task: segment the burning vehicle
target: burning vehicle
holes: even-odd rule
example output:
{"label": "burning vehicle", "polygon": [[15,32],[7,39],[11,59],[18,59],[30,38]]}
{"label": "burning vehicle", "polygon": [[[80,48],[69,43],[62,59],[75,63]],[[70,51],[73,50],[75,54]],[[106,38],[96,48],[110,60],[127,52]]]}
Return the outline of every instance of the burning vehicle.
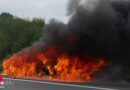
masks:
{"label": "burning vehicle", "polygon": [[108,79],[114,77],[118,77],[118,72],[114,72],[117,71],[116,66],[120,66],[124,71],[129,66],[129,62],[130,40],[129,36],[130,34],[130,12],[129,14],[130,6],[130,2],[128,1],[124,2],[120,0],[96,0],[98,1],[93,0],[88,2],[87,0],[82,3],[81,0],[70,0],[68,7],[68,15],[71,17],[67,24],[61,22],[57,20],[53,19],[44,27],[45,33],[43,37],[37,42],[32,46],[25,49],[15,54],[10,57],[5,59],[3,63],[3,70],[2,75],[13,76],[11,77],[29,78],[33,78],[47,80],[63,81],[70,82],[74,82],[97,81],[101,79],[101,77],[107,77]]}
{"label": "burning vehicle", "polygon": [[[102,68],[109,65],[111,63],[106,63],[104,60],[100,59],[96,59],[89,56],[86,56],[85,59],[83,60],[76,56],[77,57],[72,57],[70,58],[65,55],[63,55],[60,57],[46,58],[48,57],[41,53],[39,53],[34,50],[36,52],[31,51],[31,56],[30,53],[27,51],[23,51],[17,54],[16,54],[9,59],[5,60],[5,61],[3,64],[4,70],[2,74],[4,75],[8,75],[13,77],[13,78],[17,77],[34,78],[40,78],[49,80],[66,81],[70,82],[75,81],[75,82],[88,81],[92,80],[91,75],[98,71]],[[49,52],[50,54],[50,52],[54,54],[56,53],[54,52],[52,48]],[[15,62],[9,62],[13,60]],[[88,60],[88,62],[84,61],[84,60]],[[49,49],[50,48],[46,49],[49,50]],[[5,67],[6,65],[6,69]],[[33,59],[34,58],[36,59]],[[7,67],[8,66],[10,67]]]}

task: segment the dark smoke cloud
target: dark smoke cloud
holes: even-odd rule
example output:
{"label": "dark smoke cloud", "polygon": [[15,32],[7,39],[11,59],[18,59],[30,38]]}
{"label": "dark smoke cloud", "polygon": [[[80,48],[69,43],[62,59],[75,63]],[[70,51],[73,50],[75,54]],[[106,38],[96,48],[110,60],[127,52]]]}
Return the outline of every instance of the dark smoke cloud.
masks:
{"label": "dark smoke cloud", "polygon": [[69,0],[68,9],[67,7],[68,13],[68,15],[72,15],[68,23],[66,24],[63,23],[59,21],[55,20],[50,21],[50,24],[46,25],[45,29],[46,31],[42,41],[47,43],[45,44],[50,45],[59,50],[58,53],[60,53],[64,52],[69,53],[70,56],[74,56],[77,55],[81,57],[86,53],[88,53],[96,57],[100,57],[104,56],[107,60],[111,61],[116,64],[128,65],[129,67],[130,61],[130,33],[130,1],[128,0],[88,0],[83,2],[82,4],[82,0]]}
{"label": "dark smoke cloud", "polygon": [[[27,49],[30,54],[33,52],[33,54],[35,54],[34,52],[40,52],[44,53],[49,57],[56,59],[59,56],[64,53],[69,54],[67,55],[71,57],[75,56],[79,56],[79,58],[84,58],[85,55],[89,55],[98,58],[104,58],[108,61],[112,62],[113,63],[111,68],[108,68],[107,73],[111,73],[112,70],[114,74],[119,74],[117,73],[121,70],[125,72],[126,69],[127,71],[129,66],[130,68],[130,1],[128,0],[83,0],[69,0],[68,9],[67,7],[68,13],[69,16],[70,14],[70,19],[66,25],[62,22],[55,19],[52,19],[49,24],[46,25],[44,29],[45,31],[44,35],[39,42],[35,43],[33,46],[28,49]],[[48,46],[50,46],[54,48],[56,52],[56,56],[52,54],[47,54],[46,51],[48,50]],[[82,59],[80,60],[84,60],[86,59]],[[119,68],[118,70],[115,68]]]}
{"label": "dark smoke cloud", "polygon": [[68,15],[72,14],[74,11],[75,13],[75,11],[79,4],[80,0],[68,0],[68,3],[67,12],[68,10],[67,15]]}

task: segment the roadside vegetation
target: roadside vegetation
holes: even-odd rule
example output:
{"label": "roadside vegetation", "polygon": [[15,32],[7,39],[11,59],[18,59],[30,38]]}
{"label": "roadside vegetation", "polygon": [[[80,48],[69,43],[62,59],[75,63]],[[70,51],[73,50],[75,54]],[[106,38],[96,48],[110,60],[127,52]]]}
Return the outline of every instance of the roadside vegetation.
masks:
{"label": "roadside vegetation", "polygon": [[31,20],[20,18],[16,16],[14,16],[8,13],[4,13],[0,14],[0,67],[2,64],[2,62],[4,58],[9,56],[15,53],[16,53],[24,48],[25,48],[32,45],[35,41],[39,40],[41,36],[42,36],[44,32],[43,28],[45,24],[45,23],[44,19],[38,18],[34,18]]}

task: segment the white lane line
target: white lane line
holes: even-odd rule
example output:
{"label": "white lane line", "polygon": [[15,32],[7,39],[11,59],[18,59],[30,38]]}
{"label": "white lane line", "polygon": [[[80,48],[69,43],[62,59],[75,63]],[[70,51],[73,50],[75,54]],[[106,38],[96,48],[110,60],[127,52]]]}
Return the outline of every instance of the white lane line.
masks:
{"label": "white lane line", "polygon": [[88,86],[78,85],[70,84],[56,83],[52,82],[38,81],[30,80],[18,79],[4,78],[2,79],[7,79],[16,81],[20,81],[31,82],[36,83],[49,84],[54,85],[67,86],[72,87],[76,87],[80,88],[78,87],[83,88],[87,88],[99,90],[119,90],[117,89],[106,88],[98,87]]}

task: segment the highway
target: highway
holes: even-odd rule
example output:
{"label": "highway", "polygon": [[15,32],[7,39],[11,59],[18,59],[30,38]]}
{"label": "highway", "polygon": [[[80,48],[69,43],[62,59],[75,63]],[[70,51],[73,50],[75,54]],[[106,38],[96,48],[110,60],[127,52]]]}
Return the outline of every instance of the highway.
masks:
{"label": "highway", "polygon": [[5,83],[4,87],[2,88],[0,88],[0,90],[130,90],[130,85],[113,84],[97,83],[87,83],[89,82],[83,83],[69,83],[57,82],[45,81],[41,80],[37,80],[21,79],[17,79],[7,78],[3,78]]}

